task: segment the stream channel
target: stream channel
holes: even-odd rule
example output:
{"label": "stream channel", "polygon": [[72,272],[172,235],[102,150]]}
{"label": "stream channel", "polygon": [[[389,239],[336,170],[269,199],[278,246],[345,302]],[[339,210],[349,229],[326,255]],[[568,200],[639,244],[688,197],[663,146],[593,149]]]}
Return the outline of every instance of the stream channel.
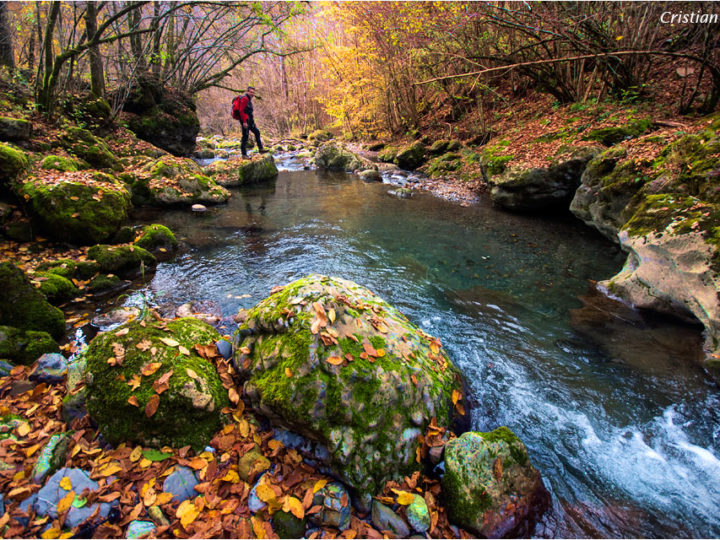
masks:
{"label": "stream channel", "polygon": [[[553,498],[553,507],[534,531],[538,537],[720,537],[720,395],[717,384],[698,366],[700,330],[630,313],[627,318],[606,314],[603,307],[582,310],[593,280],[607,279],[620,269],[625,258],[618,248],[570,216],[547,218],[521,216],[495,210],[487,198],[468,208],[421,192],[406,200],[388,194],[393,185],[361,182],[355,175],[300,169],[290,161],[271,184],[235,189],[229,203],[199,215],[186,210],[142,210],[135,216],[140,222],[164,222],[188,247],[171,262],[160,264],[151,280],[125,302],[136,303],[141,292],[158,304],[213,301],[227,317],[267,296],[271,288],[312,273],[334,275],[363,284],[394,305],[430,334],[438,335],[470,385],[474,429],[484,432],[506,424],[524,441]],[[599,301],[591,294],[585,302]]]}

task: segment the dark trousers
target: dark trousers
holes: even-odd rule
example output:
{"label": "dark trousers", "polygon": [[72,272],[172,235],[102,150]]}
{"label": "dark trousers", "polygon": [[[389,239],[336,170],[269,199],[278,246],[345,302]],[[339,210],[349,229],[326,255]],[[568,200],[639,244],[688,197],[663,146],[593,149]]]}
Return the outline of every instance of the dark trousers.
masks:
{"label": "dark trousers", "polygon": [[259,130],[255,124],[253,119],[249,119],[247,124],[248,126],[246,129],[243,125],[242,129],[241,150],[243,155],[247,155],[247,144],[250,131],[253,133],[258,147],[258,150],[262,150],[263,148]]}

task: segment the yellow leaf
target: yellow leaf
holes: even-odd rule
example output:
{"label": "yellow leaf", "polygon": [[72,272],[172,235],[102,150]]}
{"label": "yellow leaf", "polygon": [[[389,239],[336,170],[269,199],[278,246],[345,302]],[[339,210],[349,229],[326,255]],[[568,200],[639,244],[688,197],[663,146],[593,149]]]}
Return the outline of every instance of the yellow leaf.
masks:
{"label": "yellow leaf", "polygon": [[313,493],[316,493],[326,485],[328,481],[325,479],[319,479],[315,484],[313,488]]}
{"label": "yellow leaf", "polygon": [[412,503],[414,499],[414,494],[404,491],[393,489],[392,490],[397,496],[397,503],[406,506]]}
{"label": "yellow leaf", "polygon": [[24,437],[32,430],[27,422],[22,422],[17,428],[17,433],[22,437]]}
{"label": "yellow leaf", "polygon": [[179,352],[184,355],[186,356],[190,356],[190,351],[186,348],[185,347],[180,345],[178,348]]}
{"label": "yellow leaf", "polygon": [[623,36],[620,36],[616,37],[616,40],[619,41],[623,39]]}
{"label": "yellow leaf", "polygon": [[39,443],[32,446],[25,450],[25,454],[26,458],[28,458],[32,456],[41,446]]}
{"label": "yellow leaf", "polygon": [[287,367],[285,369],[285,376],[289,378],[293,376],[293,373],[291,369]]}
{"label": "yellow leaf", "polygon": [[456,389],[455,388],[452,392],[452,402],[454,406],[462,397],[462,394]]}
{"label": "yellow leaf", "polygon": [[170,347],[176,347],[180,344],[177,341],[171,338],[160,338],[160,341],[164,343],[166,345]]}
{"label": "yellow leaf", "polygon": [[180,518],[181,525],[185,528],[193,522],[197,517],[199,513],[198,509],[194,505],[190,500],[187,500],[182,502],[178,508],[176,513],[176,517]]}
{"label": "yellow leaf", "polygon": [[108,477],[124,470],[117,462],[108,464],[99,471],[100,475],[104,477]]}
{"label": "yellow leaf", "polygon": [[74,538],[75,535],[74,535],[73,531],[69,531],[62,534],[59,537],[60,540],[64,540],[72,538]]}
{"label": "yellow leaf", "polygon": [[279,441],[274,439],[272,439],[268,441],[268,446],[272,452],[273,451],[283,448],[283,444]]}
{"label": "yellow leaf", "polygon": [[378,357],[383,357],[387,354],[386,353],[384,349],[381,348],[376,350],[377,356]]}
{"label": "yellow leaf", "polygon": [[240,435],[244,438],[248,437],[249,433],[249,425],[248,421],[244,418],[239,422],[238,428],[239,428]]}
{"label": "yellow leaf", "polygon": [[61,532],[59,528],[55,527],[49,529],[42,533],[40,537],[43,539],[58,539]]}
{"label": "yellow leaf", "polygon": [[61,479],[59,483],[60,487],[67,491],[73,490],[72,489],[72,484],[70,478],[66,476]]}
{"label": "yellow leaf", "polygon": [[283,511],[287,512],[291,512],[295,517],[301,520],[304,518],[305,512],[301,501],[294,497],[288,496],[285,500],[283,507]]}
{"label": "yellow leaf", "polygon": [[328,310],[328,318],[332,324],[334,322],[336,318],[336,313],[333,307]]}
{"label": "yellow leaf", "polygon": [[276,495],[273,489],[269,485],[265,484],[260,484],[255,488],[255,492],[258,498],[262,501],[266,503],[272,502],[276,500]]}
{"label": "yellow leaf", "polygon": [[221,478],[222,481],[229,482],[234,484],[239,483],[240,479],[238,474],[235,470],[231,469],[225,474],[225,476]]}
{"label": "yellow leaf", "polygon": [[158,362],[152,362],[147,364],[142,367],[141,372],[143,376],[150,376],[156,372],[162,365],[162,363]]}
{"label": "yellow leaf", "polygon": [[133,462],[137,462],[142,456],[142,447],[140,446],[136,446],[131,453],[129,457],[130,461]]}
{"label": "yellow leaf", "polygon": [[266,532],[262,520],[254,516],[251,517],[251,522],[254,534],[257,539],[266,539]]}
{"label": "yellow leaf", "polygon": [[435,354],[438,354],[440,350],[440,349],[437,343],[436,342],[432,342],[430,343],[430,347],[431,351]]}
{"label": "yellow leaf", "polygon": [[59,501],[57,505],[56,510],[59,515],[63,513],[70,508],[75,498],[75,492],[71,490]]}
{"label": "yellow leaf", "polygon": [[162,492],[164,493],[159,494],[156,501],[156,505],[162,506],[163,505],[168,503],[172,500],[173,496],[173,494],[172,493],[168,493]]}

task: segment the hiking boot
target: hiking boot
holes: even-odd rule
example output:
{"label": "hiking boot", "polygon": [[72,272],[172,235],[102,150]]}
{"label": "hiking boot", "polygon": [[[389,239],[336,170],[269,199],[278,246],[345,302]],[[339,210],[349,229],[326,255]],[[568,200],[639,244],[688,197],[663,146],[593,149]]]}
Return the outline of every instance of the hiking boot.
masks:
{"label": "hiking boot", "polygon": [[244,159],[250,159],[248,155],[244,153],[245,154],[242,154],[241,158]]}
{"label": "hiking boot", "polygon": [[269,150],[265,149],[266,148],[262,148],[258,150],[258,153],[262,154],[269,153]]}

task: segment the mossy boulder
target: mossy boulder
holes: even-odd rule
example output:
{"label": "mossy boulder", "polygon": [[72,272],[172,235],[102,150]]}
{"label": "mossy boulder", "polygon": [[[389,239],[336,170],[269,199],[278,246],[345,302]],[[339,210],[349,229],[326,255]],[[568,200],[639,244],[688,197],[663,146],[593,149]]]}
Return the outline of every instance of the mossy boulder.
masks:
{"label": "mossy boulder", "polygon": [[516,211],[529,211],[567,209],[580,183],[582,174],[591,158],[601,151],[596,148],[583,148],[566,159],[562,159],[546,168],[537,168],[523,169],[511,167],[500,175],[491,177],[488,182],[491,187],[491,197],[494,204],[503,208]]}
{"label": "mossy boulder", "polygon": [[423,143],[419,141],[417,141],[401,149],[400,149],[394,159],[394,163],[403,169],[413,170],[422,165],[425,161],[425,147]]}
{"label": "mossy boulder", "polygon": [[163,205],[219,204],[227,201],[230,196],[229,191],[204,174],[199,165],[189,158],[183,158],[166,156],[151,162],[144,167],[144,186],[142,178],[138,178],[133,185],[133,192],[144,190],[152,204]]}
{"label": "mossy boulder", "polygon": [[330,140],[334,137],[332,133],[326,130],[319,129],[319,130],[314,131],[308,135],[308,140],[315,142],[325,142]]}
{"label": "mossy boulder", "polygon": [[85,129],[77,127],[68,127],[60,137],[60,141],[64,149],[88,163],[93,167],[101,169],[123,170],[119,161],[104,141],[96,137],[89,131]]}
{"label": "mossy boulder", "polygon": [[278,171],[273,157],[269,154],[254,154],[251,159],[233,158],[217,161],[205,168],[206,175],[210,176],[220,185],[226,187],[234,187],[249,184],[260,183],[272,180],[277,177]]}
{"label": "mossy boulder", "polygon": [[[183,318],[162,323],[147,321],[144,327],[138,320],[123,325],[120,330],[127,329],[128,333],[118,338],[117,331],[100,334],[90,344],[83,355],[87,363],[86,383],[87,387],[86,403],[88,413],[97,422],[104,439],[113,444],[130,441],[148,446],[159,447],[166,445],[178,448],[188,445],[200,451],[221,427],[221,410],[229,404],[227,392],[223,387],[214,365],[198,355],[194,348],[196,344],[211,345],[221,337],[214,328],[193,318]],[[168,388],[158,394],[157,390],[163,387],[163,380]],[[159,400],[154,413],[152,402]],[[116,362],[108,364],[108,358],[115,358]]]}
{"label": "mossy boulder", "polygon": [[531,465],[526,448],[518,438],[505,426],[488,433],[468,432],[460,437],[449,441],[445,447],[445,474],[442,480],[443,494],[450,521],[484,538],[511,538],[532,536],[535,523],[550,505],[550,496],[544,486],[539,472]]}
{"label": "mossy boulder", "polygon": [[85,280],[95,275],[100,269],[99,264],[93,261],[78,261],[71,259],[60,259],[60,260],[41,263],[37,268],[39,271],[52,273],[68,279],[76,278],[75,279]]}
{"label": "mossy boulder", "polygon": [[54,239],[80,245],[94,244],[110,238],[127,218],[131,205],[131,197],[126,187],[112,176],[97,172],[67,172],[60,176],[50,175],[42,177],[36,176],[28,179],[19,189],[19,193],[28,201],[33,217],[42,227],[47,235]]}
{"label": "mossy boulder", "polygon": [[178,242],[171,230],[167,227],[160,224],[151,224],[143,227],[138,237],[135,239],[134,244],[157,256],[163,257],[172,255],[178,249]]}
{"label": "mossy boulder", "polygon": [[315,163],[320,168],[339,171],[354,171],[363,168],[363,159],[336,143],[328,143],[319,147],[315,154]]}
{"label": "mossy boulder", "polygon": [[24,330],[31,330],[47,332],[55,339],[61,338],[65,332],[65,323],[62,311],[48,303],[42,293],[36,289],[22,271],[10,262],[2,262],[0,266],[0,324],[11,326]]}
{"label": "mossy boulder", "polygon": [[411,473],[422,466],[416,460],[419,438],[434,417],[441,426],[451,426],[454,419],[452,393],[463,390],[460,375],[436,339],[424,333],[397,310],[365,288],[346,280],[318,275],[312,275],[291,283],[259,303],[249,311],[237,334],[241,339],[235,358],[238,374],[244,382],[244,393],[254,408],[276,425],[318,441],[327,448],[326,465],[347,485],[354,489],[363,505],[369,509],[369,497],[378,493],[387,480]]}
{"label": "mossy boulder", "polygon": [[87,288],[90,293],[95,294],[105,293],[111,291],[121,288],[124,282],[117,276],[113,274],[99,274],[90,281]]}
{"label": "mossy boulder", "polygon": [[29,168],[29,160],[27,154],[23,151],[11,145],[0,143],[0,187],[14,180],[23,172]]}
{"label": "mossy boulder", "polygon": [[59,349],[58,345],[49,333],[43,331],[23,330],[9,326],[0,326],[0,358],[8,359],[15,363],[27,365],[31,364],[41,356],[46,353],[58,353]]}
{"label": "mossy boulder", "polygon": [[106,274],[114,274],[123,277],[134,277],[144,269],[147,270],[156,266],[156,258],[150,253],[141,247],[133,245],[121,245],[115,246],[100,244],[91,247],[88,251],[88,258],[95,261],[99,264],[100,271]]}
{"label": "mossy boulder", "polygon": [[460,169],[462,165],[461,155],[455,152],[449,152],[431,160],[428,165],[427,172],[429,176],[434,177],[442,176]]}
{"label": "mossy boulder", "polygon": [[56,155],[48,155],[43,160],[41,164],[42,169],[59,171],[64,172],[75,172],[82,169],[87,168],[87,164],[84,164],[77,160],[69,157]]}
{"label": "mossy boulder", "polygon": [[653,122],[649,119],[643,119],[637,121],[631,122],[623,126],[600,128],[589,132],[581,139],[585,140],[596,141],[606,146],[612,146],[624,141],[641,136],[652,128]]}
{"label": "mossy boulder", "polygon": [[449,144],[449,140],[437,140],[427,149],[427,153],[431,156],[438,156],[444,154],[447,150]]}
{"label": "mossy boulder", "polygon": [[394,162],[398,152],[397,148],[392,147],[388,147],[383,150],[379,152],[377,158],[381,161],[385,163],[390,163]]}
{"label": "mossy boulder", "polygon": [[32,124],[27,120],[19,118],[15,118],[2,116],[0,119],[0,140],[7,141],[25,141],[29,140],[32,134]]}
{"label": "mossy boulder", "polygon": [[507,168],[508,165],[516,156],[507,153],[507,148],[511,143],[506,140],[501,140],[491,146],[487,146],[482,150],[481,155],[482,174],[486,182],[490,180],[493,176],[503,174]]}
{"label": "mossy boulder", "polygon": [[33,281],[39,284],[39,290],[52,305],[59,305],[79,295],[79,289],[67,278],[55,273],[47,272],[36,272],[33,277]]}

